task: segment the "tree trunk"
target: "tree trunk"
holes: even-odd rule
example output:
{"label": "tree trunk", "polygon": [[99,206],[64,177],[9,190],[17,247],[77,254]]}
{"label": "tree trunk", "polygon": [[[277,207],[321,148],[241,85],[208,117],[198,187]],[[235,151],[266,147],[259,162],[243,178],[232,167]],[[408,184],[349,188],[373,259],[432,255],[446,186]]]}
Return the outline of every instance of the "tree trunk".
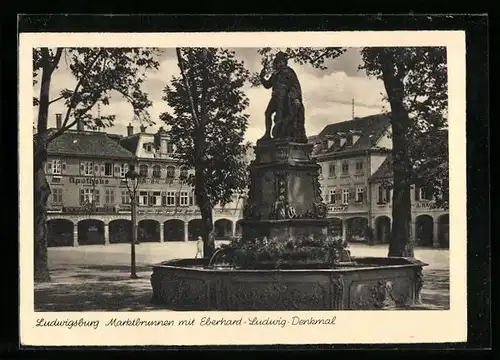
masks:
{"label": "tree trunk", "polygon": [[410,188],[411,184],[410,177],[411,166],[409,157],[407,137],[410,125],[410,121],[408,113],[404,105],[404,68],[398,64],[393,52],[388,52],[384,49],[380,49],[380,56],[384,83],[391,109],[392,140],[393,144],[392,155],[394,176],[393,181],[392,216],[393,220],[392,229],[392,235],[390,241],[388,256],[399,257],[414,257],[411,229],[411,209]]}
{"label": "tree trunk", "polygon": [[47,230],[46,226],[47,212],[47,200],[50,194],[50,188],[45,175],[44,166],[42,165],[34,175],[34,282],[45,282],[50,281],[50,277],[48,267],[47,244]]}
{"label": "tree trunk", "polygon": [[45,165],[47,157],[47,146],[48,142],[47,129],[50,85],[53,68],[49,60],[50,56],[47,48],[42,48],[42,76],[40,90],[39,107],[36,138],[34,142],[34,166],[33,170],[34,180],[34,282],[41,282],[50,281],[50,277],[48,268],[47,245],[47,231],[46,227],[47,209],[47,201],[50,194],[50,188],[45,175]]}

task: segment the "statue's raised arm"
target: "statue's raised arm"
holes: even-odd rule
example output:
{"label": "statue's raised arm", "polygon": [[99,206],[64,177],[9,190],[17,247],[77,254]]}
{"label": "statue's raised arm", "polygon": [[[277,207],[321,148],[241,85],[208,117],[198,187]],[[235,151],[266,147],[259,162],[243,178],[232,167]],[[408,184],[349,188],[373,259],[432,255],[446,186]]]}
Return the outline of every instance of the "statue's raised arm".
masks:
{"label": "statue's raised arm", "polygon": [[285,139],[298,142],[307,142],[304,125],[304,108],[302,102],[302,96],[300,84],[296,74],[293,69],[289,67],[286,55],[282,52],[277,53],[273,62],[273,73],[269,79],[265,79],[265,65],[260,74],[260,79],[263,86],[267,89],[272,88],[272,96],[265,112],[265,117],[266,131],[260,141],[271,140],[271,130],[273,123],[273,114],[274,116],[274,126],[272,130],[272,139]]}

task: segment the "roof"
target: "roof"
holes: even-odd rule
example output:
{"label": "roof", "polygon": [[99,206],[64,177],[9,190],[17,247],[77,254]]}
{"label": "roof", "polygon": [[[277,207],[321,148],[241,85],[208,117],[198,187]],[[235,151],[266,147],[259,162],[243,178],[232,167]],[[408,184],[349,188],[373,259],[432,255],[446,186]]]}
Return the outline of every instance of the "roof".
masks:
{"label": "roof", "polygon": [[[434,160],[437,158],[440,163],[443,159],[446,164],[446,160],[442,156],[442,152],[447,151],[448,137],[448,130],[440,130],[436,133],[429,134],[422,134],[422,145],[426,150],[426,155],[431,162],[435,164]],[[393,177],[392,154],[388,154],[388,155],[384,161],[374,173],[371,177],[371,180],[382,180]],[[426,145],[432,141],[432,146]],[[433,150],[431,153],[429,150],[429,148]]]}
{"label": "roof", "polygon": [[125,159],[130,159],[134,157],[132,153],[120,146],[116,140],[109,138],[107,134],[103,132],[83,131],[68,130],[50,142],[47,150],[49,155],[60,155],[84,157],[95,157]]}
{"label": "roof", "polygon": [[129,151],[134,154],[136,153],[141,133],[138,133],[121,139],[120,142],[121,146],[128,150]]}
{"label": "roof", "polygon": [[360,137],[350,146],[345,144],[341,146],[335,144],[331,145],[328,149],[320,148],[315,151],[315,155],[320,155],[326,153],[347,153],[353,151],[361,151],[373,148],[377,142],[379,140],[390,125],[390,114],[385,113],[383,114],[378,114],[360,118],[356,118],[341,122],[328,125],[315,137],[311,140],[317,141],[326,139],[326,138],[338,136],[343,134],[352,133],[356,134]]}
{"label": "roof", "polygon": [[374,173],[371,177],[371,180],[383,180],[389,178],[393,176],[392,159],[392,154],[388,154],[385,160],[384,161]]}

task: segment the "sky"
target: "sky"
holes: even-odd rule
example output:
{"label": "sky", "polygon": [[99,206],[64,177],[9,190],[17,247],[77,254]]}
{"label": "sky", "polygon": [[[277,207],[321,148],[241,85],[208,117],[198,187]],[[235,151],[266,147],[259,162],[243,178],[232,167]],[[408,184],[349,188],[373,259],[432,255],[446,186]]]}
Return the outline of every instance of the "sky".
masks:
{"label": "sky", "polygon": [[[350,48],[337,59],[325,61],[326,70],[315,69],[308,65],[300,65],[290,62],[289,64],[295,71],[301,84],[305,109],[305,120],[306,134],[310,136],[318,134],[326,125],[352,119],[352,99],[354,99],[354,117],[362,117],[382,112],[385,108],[382,98],[385,91],[382,81],[367,77],[363,70],[357,71],[361,61],[360,48]],[[154,132],[163,124],[159,118],[160,114],[171,109],[162,99],[162,91],[173,76],[180,74],[174,48],[162,49],[159,70],[147,72],[147,78],[144,84],[144,89],[153,103],[150,113],[156,124],[146,131]],[[248,84],[244,89],[251,105],[245,111],[249,116],[249,126],[246,133],[246,140],[254,142],[263,135],[265,127],[264,122],[264,113],[271,94],[261,86],[252,88]],[[116,115],[115,125],[106,131],[112,133],[126,135],[126,126],[130,123],[138,130],[140,124],[134,120],[132,108],[119,94],[113,94],[109,105],[100,107],[101,115]],[[50,99],[56,98],[63,88],[74,88],[76,81],[72,76],[65,61],[61,59],[60,65],[53,75],[51,84]],[[242,60],[249,71],[260,71],[261,66],[257,48],[233,48],[238,59]],[[49,127],[55,127],[55,113],[65,113],[63,101],[50,104],[49,113]],[[37,109],[35,106],[33,113],[33,120],[36,125]],[[34,91],[36,97],[39,93],[39,87],[35,86]],[[97,116],[97,107],[92,110]]]}

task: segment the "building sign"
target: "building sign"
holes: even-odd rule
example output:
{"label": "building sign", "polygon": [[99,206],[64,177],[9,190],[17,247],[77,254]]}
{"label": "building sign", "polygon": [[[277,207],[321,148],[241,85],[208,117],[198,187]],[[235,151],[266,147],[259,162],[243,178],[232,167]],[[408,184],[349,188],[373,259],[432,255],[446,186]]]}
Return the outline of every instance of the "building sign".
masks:
{"label": "building sign", "polygon": [[140,178],[139,181],[139,183],[144,184],[162,184],[171,185],[175,182],[174,181],[173,179],[168,179],[150,178]]}
{"label": "building sign", "polygon": [[[411,206],[412,208],[421,209],[433,209],[434,207],[434,203],[430,201],[426,202],[424,202],[412,203]],[[392,203],[389,203],[387,207],[392,208]]]}
{"label": "building sign", "polygon": [[177,215],[192,214],[199,213],[199,210],[195,208],[189,208],[187,209],[141,209],[137,211],[138,216],[139,215],[146,215],[167,216],[174,215],[179,214]]}
{"label": "building sign", "polygon": [[115,208],[111,207],[97,207],[93,209],[91,209],[87,207],[63,207],[62,210],[63,213],[79,213],[94,214],[99,213],[103,214],[116,213],[116,212]]}
{"label": "building sign", "polygon": [[348,209],[348,205],[334,205],[330,204],[326,206],[328,207],[327,208],[329,213],[336,213],[345,211]]}
{"label": "building sign", "polygon": [[69,178],[69,182],[71,183],[80,184],[87,184],[91,185],[98,184],[102,184],[106,185],[109,184],[109,179],[96,178],[90,177],[83,177],[79,178],[79,177],[70,176]]}
{"label": "building sign", "polygon": [[[180,215],[195,214],[199,214],[200,212],[198,208],[183,208],[179,209],[179,208],[166,209],[162,208],[163,209],[139,209],[137,212],[138,215],[150,215],[163,216]],[[234,213],[234,210],[224,209],[214,209],[214,214],[226,214],[230,215]]]}

